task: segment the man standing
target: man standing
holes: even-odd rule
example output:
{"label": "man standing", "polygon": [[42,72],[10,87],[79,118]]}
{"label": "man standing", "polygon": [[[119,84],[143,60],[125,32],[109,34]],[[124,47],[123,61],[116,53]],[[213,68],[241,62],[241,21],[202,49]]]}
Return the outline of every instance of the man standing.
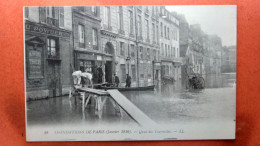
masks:
{"label": "man standing", "polygon": [[127,73],[126,82],[126,86],[124,87],[131,87],[131,75],[130,77]]}
{"label": "man standing", "polygon": [[118,86],[120,82],[119,77],[115,74],[114,73],[115,86],[115,87],[119,87]]}
{"label": "man standing", "polygon": [[98,83],[102,83],[103,74],[102,65],[101,65],[97,68],[98,74]]}

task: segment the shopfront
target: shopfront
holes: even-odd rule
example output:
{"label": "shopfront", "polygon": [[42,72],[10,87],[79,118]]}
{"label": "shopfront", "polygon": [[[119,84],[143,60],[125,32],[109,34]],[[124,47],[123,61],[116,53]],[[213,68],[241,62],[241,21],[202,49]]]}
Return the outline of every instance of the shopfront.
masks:
{"label": "shopfront", "polygon": [[[105,71],[105,63],[103,54],[97,53],[88,52],[78,51],[75,50],[75,70],[79,70],[80,66],[83,66],[85,70],[91,72],[93,75],[93,83],[95,84],[99,83],[103,83],[104,82],[105,74],[104,69]],[[102,73],[102,77],[101,75]]]}
{"label": "shopfront", "polygon": [[68,64],[71,62],[70,41],[71,43],[70,36],[71,32],[63,29],[51,27],[47,25],[26,21],[25,24],[25,48],[26,70],[26,81],[27,99],[35,99],[39,98],[60,96],[64,94],[65,88],[68,88],[70,84],[70,79],[69,75],[71,70],[69,66],[65,66],[64,64]]}

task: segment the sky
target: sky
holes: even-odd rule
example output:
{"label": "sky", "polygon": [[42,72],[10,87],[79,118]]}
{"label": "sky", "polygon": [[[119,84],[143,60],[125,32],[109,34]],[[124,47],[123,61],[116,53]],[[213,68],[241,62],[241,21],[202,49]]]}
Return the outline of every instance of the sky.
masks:
{"label": "sky", "polygon": [[222,44],[228,46],[232,45],[236,45],[237,24],[236,15],[236,6],[227,5],[223,6],[214,6],[210,5],[212,6],[166,6],[166,9],[177,12],[179,14],[184,14],[189,24],[199,24],[201,25],[201,29],[207,34],[212,35],[216,34],[217,35],[222,39]]}

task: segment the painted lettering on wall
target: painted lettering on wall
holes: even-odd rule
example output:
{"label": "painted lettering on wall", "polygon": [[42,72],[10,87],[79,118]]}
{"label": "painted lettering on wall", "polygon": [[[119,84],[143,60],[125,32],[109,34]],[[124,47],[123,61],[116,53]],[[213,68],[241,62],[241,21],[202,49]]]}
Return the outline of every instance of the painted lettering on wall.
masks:
{"label": "painted lettering on wall", "polygon": [[34,24],[30,24],[26,23],[25,26],[25,30],[29,31],[34,32],[45,34],[59,36],[66,37],[70,37],[70,33],[68,32],[63,31],[59,30],[57,30],[50,28],[42,26],[39,26]]}

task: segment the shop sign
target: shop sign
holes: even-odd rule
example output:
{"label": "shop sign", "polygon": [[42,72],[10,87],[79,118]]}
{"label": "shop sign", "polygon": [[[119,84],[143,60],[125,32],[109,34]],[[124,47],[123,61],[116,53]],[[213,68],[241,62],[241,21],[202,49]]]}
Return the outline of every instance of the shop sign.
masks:
{"label": "shop sign", "polygon": [[102,56],[98,55],[97,56],[97,60],[100,61],[102,60]]}
{"label": "shop sign", "polygon": [[39,33],[50,35],[65,37],[70,37],[70,33],[68,32],[63,31],[50,28],[43,26],[38,26],[40,25],[26,23],[25,26],[25,30],[28,31]]}
{"label": "shop sign", "polygon": [[29,70],[28,72],[29,78],[41,78],[43,77],[42,72],[42,54],[41,50],[28,50],[28,60]]}
{"label": "shop sign", "polygon": [[88,54],[78,53],[78,59],[89,60],[95,60],[95,56],[90,54]]}

